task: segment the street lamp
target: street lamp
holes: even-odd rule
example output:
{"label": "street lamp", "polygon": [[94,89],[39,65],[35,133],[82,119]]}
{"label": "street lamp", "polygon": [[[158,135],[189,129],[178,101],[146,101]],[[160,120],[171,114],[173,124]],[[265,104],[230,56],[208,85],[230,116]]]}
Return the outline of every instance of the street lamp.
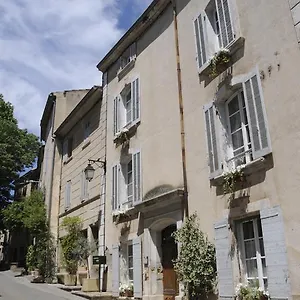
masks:
{"label": "street lamp", "polygon": [[89,159],[88,162],[88,164],[84,171],[86,180],[90,181],[89,182],[93,179],[95,171],[94,167],[91,165],[94,163],[100,163],[101,165],[100,167],[104,168],[104,172],[106,172],[106,163],[105,161],[101,161],[100,158],[96,160]]}

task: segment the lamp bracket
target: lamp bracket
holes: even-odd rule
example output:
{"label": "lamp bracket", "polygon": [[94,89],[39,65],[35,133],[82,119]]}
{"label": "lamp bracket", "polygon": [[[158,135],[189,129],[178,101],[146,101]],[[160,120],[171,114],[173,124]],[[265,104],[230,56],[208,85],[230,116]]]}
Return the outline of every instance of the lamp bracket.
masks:
{"label": "lamp bracket", "polygon": [[93,159],[88,159],[88,163],[91,164],[97,163],[95,164],[99,165],[97,164],[100,163],[100,167],[104,169],[105,172],[106,170],[106,161],[104,161],[99,158],[95,160]]}

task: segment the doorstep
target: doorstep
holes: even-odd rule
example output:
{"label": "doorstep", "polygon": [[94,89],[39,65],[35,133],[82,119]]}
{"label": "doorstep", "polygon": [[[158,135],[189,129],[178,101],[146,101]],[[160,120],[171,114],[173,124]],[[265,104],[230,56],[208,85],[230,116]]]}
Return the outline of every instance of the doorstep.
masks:
{"label": "doorstep", "polygon": [[65,291],[71,292],[74,291],[79,291],[81,290],[81,286],[70,286],[60,285],[59,288]]}
{"label": "doorstep", "polygon": [[70,292],[75,295],[80,296],[86,299],[95,300],[110,300],[112,299],[112,295],[110,293],[106,292],[89,292],[75,291]]}

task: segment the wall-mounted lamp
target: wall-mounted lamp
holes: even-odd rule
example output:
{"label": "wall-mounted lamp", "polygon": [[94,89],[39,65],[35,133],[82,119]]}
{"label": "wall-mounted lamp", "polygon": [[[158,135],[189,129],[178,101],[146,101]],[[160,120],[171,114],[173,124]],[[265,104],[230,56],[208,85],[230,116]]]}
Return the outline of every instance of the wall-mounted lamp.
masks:
{"label": "wall-mounted lamp", "polygon": [[102,164],[99,166],[101,167],[105,170],[103,171],[106,172],[106,162],[99,159],[95,160],[89,159],[88,162],[88,164],[84,171],[86,180],[90,181],[89,182],[93,179],[95,171],[94,167],[91,165],[95,163],[97,164],[98,163]]}

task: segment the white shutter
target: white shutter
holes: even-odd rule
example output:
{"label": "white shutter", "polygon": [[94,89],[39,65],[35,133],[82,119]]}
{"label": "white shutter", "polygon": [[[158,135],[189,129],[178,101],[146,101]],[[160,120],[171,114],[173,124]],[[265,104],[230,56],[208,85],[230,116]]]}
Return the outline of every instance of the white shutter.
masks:
{"label": "white shutter", "polygon": [[213,103],[211,103],[205,106],[204,105],[204,110],[205,124],[207,140],[208,154],[210,173],[210,178],[213,178],[221,174],[222,171],[220,161],[218,143],[218,137],[216,125],[216,112]]}
{"label": "white shutter", "polygon": [[112,296],[115,297],[119,297],[120,278],[120,271],[119,252],[119,245],[113,245],[112,248]]}
{"label": "white shutter", "polygon": [[141,169],[141,152],[138,151],[138,152],[133,153],[132,157],[133,171],[133,205],[134,205],[142,201],[142,188]]}
{"label": "white shutter", "polygon": [[247,112],[248,119],[250,127],[252,150],[253,154],[253,158],[255,159],[268,154],[271,153],[271,146],[269,134],[265,109],[264,104],[260,79],[258,73],[256,73],[248,76],[248,77],[243,84],[244,94],[246,104]]}
{"label": "white shutter", "polygon": [[71,181],[69,181],[66,183],[65,192],[65,210],[69,209],[70,208],[71,200]]}
{"label": "white shutter", "polygon": [[132,82],[131,86],[132,100],[133,98],[132,106],[133,112],[132,110],[133,119],[132,117],[133,122],[138,121],[140,118],[140,93],[139,78],[138,78]]}
{"label": "white shutter", "polygon": [[118,165],[114,165],[112,168],[112,210],[118,210],[119,208],[119,169]]}
{"label": "white shutter", "polygon": [[226,47],[229,44],[234,40],[234,35],[231,16],[230,8],[229,4],[229,0],[216,0],[216,6],[219,20],[221,35],[222,47]]}
{"label": "white shutter", "polygon": [[231,247],[231,241],[229,237],[228,222],[226,218],[215,224],[215,239],[216,255],[217,265],[218,281],[219,299],[233,299],[234,295],[234,289],[233,274],[232,261],[230,253]]}
{"label": "white shutter", "polygon": [[285,240],[284,227],[282,213],[280,206],[276,206],[272,208],[262,209],[260,212],[261,223],[262,225],[263,237],[266,260],[268,283],[268,290],[270,294],[271,299],[286,299],[291,298],[287,257],[287,253]]}
{"label": "white shutter", "polygon": [[68,140],[66,140],[68,139],[64,140],[63,145],[62,154],[63,158],[63,162],[67,162],[66,161],[68,157],[67,153],[68,151]]}
{"label": "white shutter", "polygon": [[196,57],[198,64],[198,68],[200,68],[207,60],[206,52],[205,37],[205,26],[204,24],[205,20],[203,16],[205,14],[201,15],[201,13],[194,21],[194,30],[196,46],[196,51],[197,55]]}
{"label": "white shutter", "polygon": [[113,129],[114,135],[119,132],[120,128],[119,127],[119,97],[115,97],[114,100],[114,112]]}
{"label": "white shutter", "polygon": [[133,258],[134,256],[133,265],[133,275],[134,293],[134,297],[137,298],[142,298],[143,294],[142,287],[142,253],[141,240],[139,236],[138,238],[134,239],[132,243],[133,247]]}
{"label": "white shutter", "polygon": [[85,174],[83,170],[81,173],[81,201],[84,200],[85,200],[85,194],[84,190],[85,186],[84,180],[85,182]]}

